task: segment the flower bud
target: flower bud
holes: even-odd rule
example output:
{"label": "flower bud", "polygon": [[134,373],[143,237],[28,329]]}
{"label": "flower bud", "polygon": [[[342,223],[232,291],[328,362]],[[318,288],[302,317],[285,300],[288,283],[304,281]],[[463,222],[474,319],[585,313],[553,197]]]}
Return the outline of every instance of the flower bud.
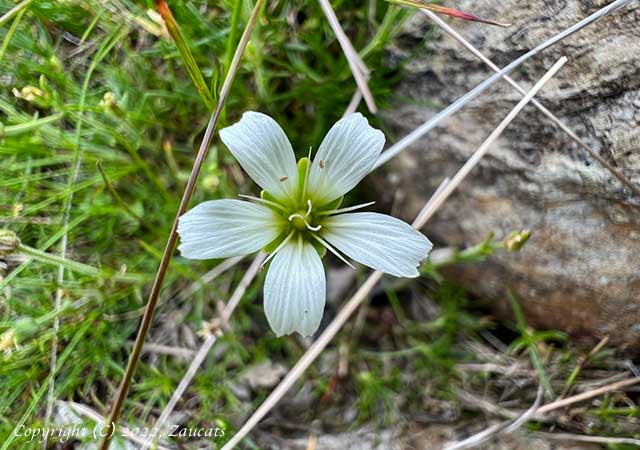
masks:
{"label": "flower bud", "polygon": [[530,230],[523,230],[521,231],[517,231],[510,234],[505,238],[504,242],[505,248],[509,251],[514,252],[518,252],[522,249],[529,239],[531,235]]}
{"label": "flower bud", "polygon": [[0,256],[4,256],[8,255],[17,251],[20,245],[20,241],[16,234],[12,231],[8,230],[0,230]]}
{"label": "flower bud", "polygon": [[104,94],[104,95],[101,101],[100,102],[100,106],[104,107],[106,109],[110,109],[116,106],[117,105],[116,98],[113,92],[109,91]]}
{"label": "flower bud", "polygon": [[40,328],[37,321],[32,318],[21,318],[23,319],[18,319],[13,327],[0,334],[0,352],[11,353],[11,350],[15,348],[19,348],[19,344],[32,337],[37,334]]}
{"label": "flower bud", "polygon": [[33,86],[28,85],[24,87],[20,90],[13,88],[12,92],[15,97],[23,99],[28,102],[32,102],[38,99],[43,98],[45,94],[40,88]]}
{"label": "flower bud", "polygon": [[0,335],[0,352],[10,353],[12,349],[18,346],[18,343],[16,338],[15,329],[9,329]]}
{"label": "flower bud", "polygon": [[105,111],[109,111],[117,116],[122,117],[124,114],[124,112],[118,103],[117,99],[114,93],[109,91],[104,94],[102,99],[99,104]]}

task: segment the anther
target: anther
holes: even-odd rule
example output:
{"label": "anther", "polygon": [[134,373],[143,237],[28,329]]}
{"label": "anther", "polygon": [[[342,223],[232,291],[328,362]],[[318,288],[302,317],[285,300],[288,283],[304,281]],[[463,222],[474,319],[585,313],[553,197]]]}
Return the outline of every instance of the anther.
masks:
{"label": "anther", "polygon": [[289,177],[285,175],[285,176],[280,177],[279,181],[280,180],[282,182],[283,182],[287,181]]}
{"label": "anther", "polygon": [[320,160],[319,163],[320,168],[323,169],[325,168],[325,162],[324,160]]}

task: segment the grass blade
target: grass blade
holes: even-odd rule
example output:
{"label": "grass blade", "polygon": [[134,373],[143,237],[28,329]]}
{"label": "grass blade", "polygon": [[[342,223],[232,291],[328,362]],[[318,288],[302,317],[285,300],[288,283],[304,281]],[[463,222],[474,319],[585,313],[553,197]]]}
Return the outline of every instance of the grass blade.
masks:
{"label": "grass blade", "polygon": [[172,38],[181,56],[188,74],[205,104],[210,111],[214,110],[215,105],[208,87],[183,34],[182,33],[168,5],[165,0],[156,0],[156,5],[157,9],[164,21],[168,31]]}

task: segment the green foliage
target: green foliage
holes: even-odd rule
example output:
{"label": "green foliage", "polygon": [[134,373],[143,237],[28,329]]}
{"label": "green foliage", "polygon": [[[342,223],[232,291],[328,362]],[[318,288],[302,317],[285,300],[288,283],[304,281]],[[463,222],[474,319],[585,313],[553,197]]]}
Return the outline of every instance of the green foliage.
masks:
{"label": "green foliage", "polygon": [[548,341],[560,341],[566,339],[566,334],[556,331],[537,331],[533,330],[527,326],[522,310],[514,294],[509,292],[508,297],[514,312],[516,320],[516,330],[520,333],[520,337],[514,340],[510,345],[508,351],[510,353],[514,353],[524,349],[528,351],[533,365],[544,388],[549,398],[554,398],[555,394],[544,368],[544,363],[541,358],[538,349],[538,344]]}

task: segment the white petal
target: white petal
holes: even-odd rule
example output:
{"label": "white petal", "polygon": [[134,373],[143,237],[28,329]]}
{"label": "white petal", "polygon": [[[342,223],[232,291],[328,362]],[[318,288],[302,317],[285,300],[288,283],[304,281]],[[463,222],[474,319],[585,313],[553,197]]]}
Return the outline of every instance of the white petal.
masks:
{"label": "white petal", "polygon": [[293,198],[297,184],[297,166],[294,153],[290,143],[284,131],[272,118],[264,114],[256,112],[245,112],[239,122],[220,131],[221,139],[251,178],[260,186],[278,199]]}
{"label": "white petal", "polygon": [[384,146],[385,138],[382,132],[370,126],[366,118],[359,113],[354,113],[348,115],[337,122],[330,130],[324,139],[312,163],[307,186],[312,200],[319,205],[325,204],[345,194],[355,187],[371,169],[377,160]]}
{"label": "white petal", "polygon": [[279,225],[283,220],[268,207],[239,200],[215,200],[201,203],[180,217],[178,227],[181,242],[178,248],[184,257],[192,259],[209,259],[245,255],[259,250],[279,236],[280,229]]}
{"label": "white petal", "polygon": [[387,215],[376,213],[363,212],[333,216],[323,221],[320,233],[325,239],[351,258],[367,266],[398,277],[417,277],[419,273],[417,267],[432,248],[432,243],[422,234],[403,221]]}
{"label": "white petal", "polygon": [[271,327],[277,336],[298,332],[303,336],[311,336],[318,328],[324,311],[326,285],[323,265],[317,252],[311,244],[294,239],[277,253],[269,267],[264,286],[264,306],[267,319]]}

